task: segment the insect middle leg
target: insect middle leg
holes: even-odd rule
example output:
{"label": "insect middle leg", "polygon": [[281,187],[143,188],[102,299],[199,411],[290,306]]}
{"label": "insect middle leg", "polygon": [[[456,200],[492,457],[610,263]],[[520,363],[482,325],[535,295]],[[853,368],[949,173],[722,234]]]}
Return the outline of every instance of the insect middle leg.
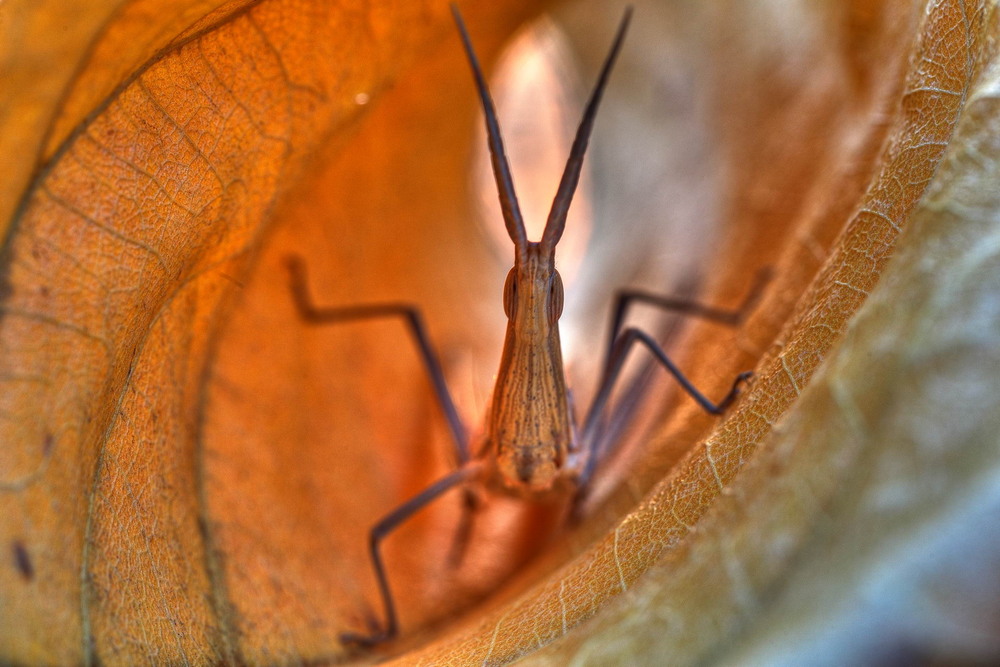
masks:
{"label": "insect middle leg", "polygon": [[383,539],[414,514],[446,492],[471,480],[482,472],[481,462],[474,461],[447,475],[379,520],[371,530],[369,536],[369,552],[383,604],[385,619],[384,626],[370,634],[344,633],[340,636],[342,643],[373,646],[394,638],[398,633],[398,619],[392,594],[381,555],[380,546]]}
{"label": "insect middle leg", "polygon": [[611,453],[595,435],[614,387],[623,369],[627,354],[636,343],[643,344],[680,385],[707,413],[720,415],[738,395],[740,385],[752,376],[752,372],[743,372],[736,377],[730,390],[717,404],[713,402],[697,389],[669,357],[655,339],[645,332],[635,328],[621,329],[630,304],[638,302],[648,304],[658,308],[731,326],[738,326],[754,308],[771,276],[770,269],[763,269],[758,274],[752,287],[738,307],[729,309],[707,306],[694,300],[665,296],[639,290],[625,290],[618,292],[609,328],[609,344],[602,367],[603,371],[597,392],[586,415],[580,441],[590,448],[579,481],[580,492],[575,504],[579,505],[597,466]]}
{"label": "insect middle leg", "polygon": [[[447,491],[463,485],[481,472],[481,463],[471,461],[467,435],[445,381],[442,367],[432,345],[419,311],[410,305],[398,303],[370,304],[346,307],[324,308],[315,306],[309,292],[304,262],[298,256],[291,256],[286,261],[290,274],[293,299],[301,319],[312,324],[323,324],[389,317],[401,318],[414,338],[422,362],[428,374],[452,436],[458,469],[444,477],[379,520],[369,532],[369,552],[384,610],[384,623],[380,629],[368,635],[345,633],[341,638],[343,642],[370,646],[392,639],[398,633],[398,621],[392,594],[381,555],[381,541],[411,516]],[[469,487],[465,488],[463,517],[451,558],[454,562],[460,560],[471,526],[471,513],[477,507],[477,497]]]}

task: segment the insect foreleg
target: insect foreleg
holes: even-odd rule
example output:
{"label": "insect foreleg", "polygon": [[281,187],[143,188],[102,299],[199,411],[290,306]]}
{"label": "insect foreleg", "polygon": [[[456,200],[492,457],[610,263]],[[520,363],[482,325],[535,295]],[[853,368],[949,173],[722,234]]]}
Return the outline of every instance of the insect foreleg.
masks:
{"label": "insect foreleg", "polygon": [[602,370],[610,363],[612,352],[630,306],[634,303],[643,303],[667,311],[671,311],[683,315],[712,321],[729,326],[737,326],[742,323],[750,312],[754,309],[771,277],[771,271],[765,268],[759,271],[754,283],[740,305],[735,308],[722,308],[705,305],[694,300],[663,295],[641,290],[619,290],[615,296],[615,304],[609,326],[608,343]]}
{"label": "insect foreleg", "polygon": [[458,466],[464,465],[470,458],[468,437],[445,381],[443,370],[438,357],[434,350],[419,310],[407,304],[397,303],[369,304],[345,307],[323,308],[315,306],[308,289],[305,265],[301,258],[292,255],[286,261],[291,277],[291,288],[295,304],[301,318],[310,324],[322,324],[388,317],[401,318],[416,342],[419,355],[433,386],[438,402],[447,421],[454,445]]}
{"label": "insect foreleg", "polygon": [[395,637],[398,632],[398,621],[394,602],[381,555],[380,546],[383,539],[390,534],[402,523],[441,495],[481,473],[482,465],[478,462],[473,462],[447,475],[379,520],[371,530],[369,536],[369,552],[384,608],[385,622],[381,630],[369,635],[346,633],[341,635],[341,642],[371,646],[387,641]]}

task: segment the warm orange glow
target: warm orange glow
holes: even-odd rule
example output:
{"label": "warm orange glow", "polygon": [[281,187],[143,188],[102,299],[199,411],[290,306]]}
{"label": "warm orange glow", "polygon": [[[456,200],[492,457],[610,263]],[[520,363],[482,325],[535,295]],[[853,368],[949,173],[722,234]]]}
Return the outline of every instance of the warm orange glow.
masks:
{"label": "warm orange glow", "polygon": [[[581,86],[560,30],[550,19],[542,18],[517,35],[499,58],[490,85],[499,116],[529,239],[539,241],[561,176],[590,83]],[[558,247],[557,258],[559,270],[566,284],[571,285],[584,255],[590,234],[591,220],[589,169],[586,164],[567,221],[566,229]],[[493,240],[500,257],[512,256],[511,243],[502,224],[494,179],[490,166],[484,129],[481,122],[477,127],[473,145],[477,148],[474,160],[475,185],[481,204],[480,224]]]}
{"label": "warm orange glow", "polygon": [[[420,304],[464,416],[473,428],[489,398],[504,321],[499,299],[511,252],[498,216],[485,210],[475,171],[483,165],[476,100],[445,2],[135,0],[134,2],[0,1],[0,150],[5,166],[0,198],[0,662],[13,664],[316,663],[345,659],[339,633],[365,627],[377,599],[364,540],[373,521],[450,468],[447,434],[411,344],[395,326],[309,327],[295,316],[284,261],[290,252],[304,256],[316,302],[331,305],[390,300]],[[460,569],[446,560],[461,508],[457,497],[436,504],[391,537],[386,552],[406,636],[386,649],[402,664],[450,661],[505,664],[529,654],[552,664],[668,655],[686,664],[724,655],[749,664],[795,637],[850,636],[823,649],[866,658],[867,632],[887,641],[951,639],[948,622],[902,638],[867,603],[923,630],[904,591],[935,592],[956,609],[996,582],[979,543],[997,532],[967,519],[977,511],[995,518],[997,404],[996,239],[998,160],[996,12],[984,2],[802,2],[641,3],[612,94],[598,121],[589,186],[579,195],[560,259],[567,276],[570,382],[583,404],[602,348],[603,318],[610,292],[623,283],[685,291],[715,304],[735,304],[761,265],[777,275],[754,315],[736,331],[693,323],[676,337],[671,352],[709,395],[721,395],[736,373],[756,365],[757,380],[725,419],[706,418],[662,382],[651,402],[659,414],[637,452],[603,478],[605,501],[582,523],[565,531],[511,501],[495,501],[478,517],[471,552]],[[528,222],[543,221],[578,113],[568,90],[586,89],[620,10],[597,2],[560,5],[557,14],[541,55],[496,69],[500,109]],[[487,68],[538,9],[534,2],[462,3]],[[935,586],[907,567],[941,542],[976,546],[926,556]],[[537,75],[541,92],[522,92],[505,111],[506,83]],[[523,139],[517,106],[554,141]]]}

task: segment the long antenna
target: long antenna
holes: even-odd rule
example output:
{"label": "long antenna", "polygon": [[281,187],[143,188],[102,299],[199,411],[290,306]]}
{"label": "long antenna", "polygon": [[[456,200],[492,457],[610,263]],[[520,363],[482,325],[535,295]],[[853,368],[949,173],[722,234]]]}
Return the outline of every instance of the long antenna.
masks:
{"label": "long antenna", "polygon": [[625,11],[610,51],[604,62],[600,75],[586,107],[575,137],[558,190],[553,202],[540,243],[543,251],[553,252],[563,232],[568,211],[579,180],[584,156],[592,129],[598,106],[611,71],[619,52],[632,15],[632,7],[628,6]]}
{"label": "long antenna", "polygon": [[520,264],[526,262],[528,241],[524,224],[517,200],[509,165],[501,135],[495,107],[463,20],[456,4],[452,3],[451,9],[470,63],[483,108],[493,171],[497,185],[502,212],[506,227],[511,238],[515,245],[516,262]]}

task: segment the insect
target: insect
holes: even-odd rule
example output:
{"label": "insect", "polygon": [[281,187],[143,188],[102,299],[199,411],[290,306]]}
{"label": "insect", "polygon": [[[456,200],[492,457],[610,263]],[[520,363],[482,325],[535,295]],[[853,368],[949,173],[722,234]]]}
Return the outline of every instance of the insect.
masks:
{"label": "insect", "polygon": [[460,13],[454,4],[451,8],[484,111],[493,172],[497,185],[504,223],[514,246],[514,264],[506,278],[501,301],[509,322],[480,450],[472,455],[468,435],[448,390],[443,371],[418,309],[404,304],[372,304],[332,308],[316,307],[309,294],[303,260],[289,258],[292,295],[301,318],[308,323],[319,324],[374,318],[402,318],[412,335],[448,423],[459,467],[379,520],[369,534],[370,556],[384,611],[384,624],[371,634],[345,633],[341,638],[345,644],[375,645],[394,638],[399,632],[396,608],[380,549],[382,541],[417,511],[450,490],[479,483],[497,492],[535,502],[557,494],[574,494],[577,502],[584,496],[597,467],[611,453],[595,437],[613,389],[631,349],[641,343],[703,409],[718,416],[734,401],[751,372],[738,374],[729,392],[717,404],[704,396],[673,363],[652,336],[636,328],[622,328],[629,305],[639,303],[736,325],[759,293],[759,283],[737,311],[710,308],[688,300],[663,297],[640,291],[620,291],[612,320],[610,341],[598,389],[579,430],[574,422],[562,361],[558,323],[563,307],[563,284],[555,265],[555,252],[577,184],[600,100],[625,37],[632,13],[627,8],[586,106],[540,241],[528,240],[515,192],[494,105]]}

